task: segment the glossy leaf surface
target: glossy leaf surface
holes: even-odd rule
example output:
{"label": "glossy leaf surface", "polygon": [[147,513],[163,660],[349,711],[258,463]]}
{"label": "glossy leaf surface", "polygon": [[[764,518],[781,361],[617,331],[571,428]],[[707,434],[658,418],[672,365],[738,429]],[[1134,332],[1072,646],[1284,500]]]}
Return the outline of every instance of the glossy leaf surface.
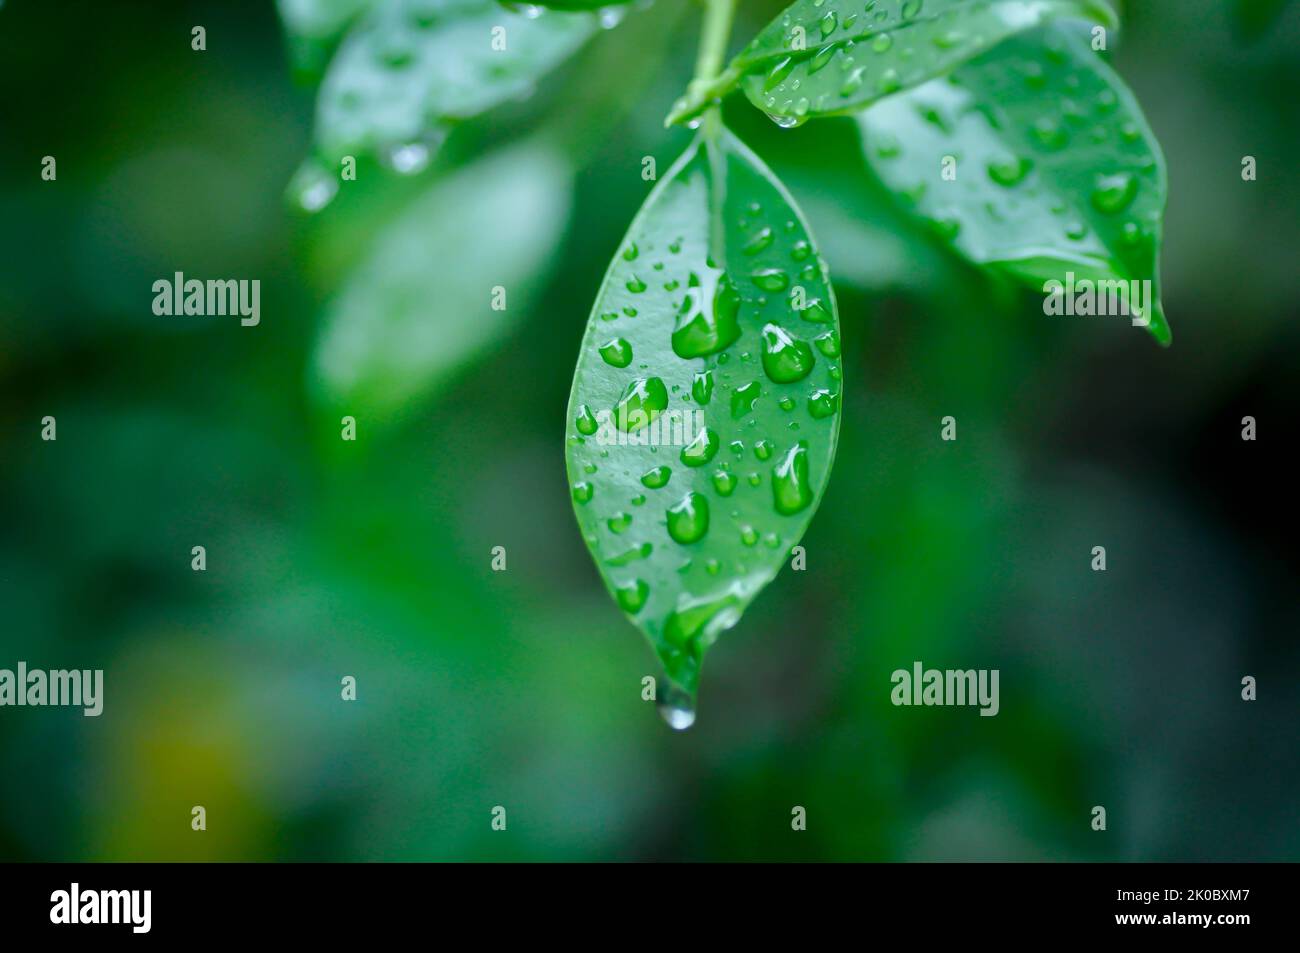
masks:
{"label": "glossy leaf surface", "polygon": [[829,476],[838,431],[841,378],[838,318],[832,290],[816,246],[790,196],[755,155],[729,133],[715,141],[700,135],[649,195],[606,273],[583,340],[569,407],[567,465],[578,522],[604,580],[619,605],[648,636],[672,683],[658,692],[666,718],[680,728],[689,722],[703,653],[778,572],[809,523]]}
{"label": "glossy leaf surface", "polygon": [[1012,40],[944,78],[873,106],[859,116],[868,160],[881,179],[970,261],[999,268],[1038,288],[1048,281],[1150,281],[1138,291],[1149,292],[1149,330],[1160,343],[1169,343],[1170,330],[1159,302],[1158,258],[1166,193],[1166,171],[1160,148],[1130,90],[1077,29],[1062,25]]}

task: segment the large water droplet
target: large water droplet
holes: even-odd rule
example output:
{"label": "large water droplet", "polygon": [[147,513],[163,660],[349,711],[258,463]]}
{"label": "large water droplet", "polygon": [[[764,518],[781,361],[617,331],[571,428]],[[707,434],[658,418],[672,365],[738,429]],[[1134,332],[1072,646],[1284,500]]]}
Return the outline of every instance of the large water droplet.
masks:
{"label": "large water droplet", "polygon": [[707,498],[693,491],[686,494],[682,499],[667,510],[667,527],[670,537],[679,544],[689,544],[697,542],[705,536],[709,527],[709,506]]}
{"label": "large water droplet", "polygon": [[593,435],[597,430],[599,425],[597,420],[590,408],[586,404],[579,406],[577,417],[575,423],[579,432],[584,435]]}
{"label": "large water droplet", "polygon": [[838,396],[826,389],[818,389],[809,396],[808,407],[810,415],[815,419],[822,419],[835,415],[838,403]]}
{"label": "large water droplet", "polygon": [[616,588],[616,598],[619,605],[624,611],[630,614],[634,614],[644,607],[648,594],[649,588],[647,583],[639,578],[627,584]]}
{"label": "large water droplet", "polygon": [[697,467],[705,465],[711,461],[719,449],[721,442],[717,434],[708,427],[703,427],[689,445],[683,448],[680,454],[681,461],[689,467]]}
{"label": "large water droplet", "polygon": [[669,400],[666,387],[661,379],[657,377],[637,379],[628,384],[614,409],[614,420],[619,429],[629,433],[635,432],[647,426],[661,413],[667,408]]}
{"label": "large water droplet", "polygon": [[772,484],[776,510],[783,515],[790,515],[805,509],[812,501],[812,489],[810,485],[808,466],[808,446],[806,441],[799,440],[785,455],[774,469]]}
{"label": "large water droplet", "polygon": [[692,395],[696,402],[702,406],[707,405],[711,399],[713,388],[713,375],[711,370],[696,373],[692,385]]}
{"label": "large water droplet", "polygon": [[1117,214],[1127,208],[1135,198],[1138,188],[1137,179],[1130,173],[1123,172],[1115,174],[1099,176],[1094,190],[1091,195],[1091,205],[1104,214]]}
{"label": "large water droplet", "polygon": [[671,338],[673,350],[680,357],[686,359],[701,357],[723,350],[738,339],[741,333],[737,317],[741,301],[740,296],[727,276],[719,270],[709,269],[701,275],[691,273],[685,298],[678,314],[676,326]]}
{"label": "large water droplet", "polygon": [[793,337],[784,329],[777,325],[769,323],[762,330],[763,345],[762,366],[769,379],[777,383],[792,383],[803,379],[812,371],[815,361],[812,349],[807,342]]}
{"label": "large water droplet", "polygon": [[755,284],[764,291],[775,292],[783,291],[789,285],[789,276],[785,271],[775,268],[766,268],[754,272],[751,277]]}
{"label": "large water droplet", "polygon": [[739,419],[749,413],[752,409],[754,404],[761,395],[761,386],[756,382],[752,381],[739,387],[732,393],[731,406],[731,412],[733,419]]}
{"label": "large water droplet", "polygon": [[634,357],[631,345],[623,338],[614,338],[599,346],[598,351],[606,363],[614,367],[623,368],[628,366]]}
{"label": "large water droplet", "polygon": [[641,480],[642,484],[649,488],[660,488],[667,484],[671,476],[671,469],[666,466],[657,466],[647,471],[642,475]]}
{"label": "large water droplet", "polygon": [[584,504],[590,501],[593,495],[593,488],[590,483],[583,481],[574,484],[572,488],[573,499],[580,504]]}

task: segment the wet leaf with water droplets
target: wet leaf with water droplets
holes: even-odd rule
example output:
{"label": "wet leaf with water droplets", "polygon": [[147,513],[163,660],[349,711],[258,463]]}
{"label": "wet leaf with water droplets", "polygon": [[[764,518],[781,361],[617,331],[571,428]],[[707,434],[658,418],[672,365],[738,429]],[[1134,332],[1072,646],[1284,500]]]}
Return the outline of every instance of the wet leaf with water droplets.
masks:
{"label": "wet leaf with water droplets", "polygon": [[797,0],[772,22],[730,63],[729,71],[752,102],[781,125],[798,124],[810,118],[856,111],[879,99],[939,77],[1012,35],[1058,18],[1077,18],[1113,28],[1118,22],[1107,0],[892,0],[881,0],[864,12],[861,0]]}
{"label": "wet leaf with water droplets", "polygon": [[[720,632],[733,625],[785,562],[789,548],[800,540],[829,477],[839,425],[838,312],[814,241],[788,193],[756,156],[727,132],[715,141],[700,135],[654,188],[613,257],[591,314],[579,357],[567,420],[566,457],[578,523],[612,596],[647,636],[669,675],[660,698],[672,698],[670,722],[683,723],[696,691],[703,654]],[[635,430],[623,430],[610,410],[651,401],[655,419]],[[636,359],[626,368],[608,360],[612,338],[623,342]],[[589,412],[601,418],[600,428],[591,433]]]}
{"label": "wet leaf with water droplets", "polygon": [[473,117],[511,98],[519,97],[600,29],[595,13],[509,9],[492,0],[390,0],[373,4],[348,33],[328,67],[318,98],[315,134],[317,152],[335,169],[341,155],[371,154],[386,160],[398,171],[415,171],[426,162],[430,144],[440,142],[446,122]]}
{"label": "wet leaf with water droplets", "polygon": [[[1152,282],[1137,286],[1153,337],[1166,345],[1172,336],[1159,300],[1158,258],[1166,193],[1165,165],[1159,146],[1136,100],[1121,78],[1090,48],[1087,35],[1056,24],[1034,34],[1013,39],[955,71],[949,79],[936,80],[865,110],[859,117],[867,160],[880,177],[921,217],[958,226],[947,233],[953,246],[974,263],[995,267],[1042,291],[1050,280],[1069,286],[1069,275],[1092,282]],[[935,173],[946,155],[962,156],[955,181],[939,181]],[[886,137],[903,145],[883,156],[870,145]],[[1069,113],[1064,103],[1090,104],[1090,109]]]}

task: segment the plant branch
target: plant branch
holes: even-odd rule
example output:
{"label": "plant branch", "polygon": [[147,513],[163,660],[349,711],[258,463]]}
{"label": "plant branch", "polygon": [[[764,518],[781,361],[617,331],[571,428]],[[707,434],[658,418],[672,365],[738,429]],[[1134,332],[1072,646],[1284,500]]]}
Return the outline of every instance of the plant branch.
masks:
{"label": "plant branch", "polygon": [[676,102],[665,121],[666,127],[694,118],[716,104],[716,100],[733,86],[739,76],[734,70],[722,70],[737,0],[705,0],[705,11],[694,76],[684,96]]}

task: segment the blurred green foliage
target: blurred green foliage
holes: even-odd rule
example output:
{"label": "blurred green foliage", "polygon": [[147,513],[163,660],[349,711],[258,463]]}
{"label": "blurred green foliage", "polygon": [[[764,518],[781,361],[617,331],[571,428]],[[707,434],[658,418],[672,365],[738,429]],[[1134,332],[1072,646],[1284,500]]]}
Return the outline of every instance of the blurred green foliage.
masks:
{"label": "blurred green foliage", "polygon": [[[1163,299],[1179,338],[1167,352],[1121,321],[1045,318],[1040,297],[972,270],[906,221],[866,172],[851,119],[781,131],[743,101],[728,103],[728,122],[792,188],[826,253],[839,296],[849,380],[836,473],[807,537],[808,572],[784,572],[710,657],[710,683],[693,730],[674,736],[639,696],[653,659],[602,588],[572,518],[561,452],[565,402],[584,321],[605,266],[646,192],[641,157],[667,168],[689,136],[660,122],[690,74],[698,18],[680,2],[634,10],[523,99],[458,125],[425,172],[401,179],[366,161],[330,208],[311,218],[287,210],[282,192],[311,143],[312,91],[298,85],[272,4],[7,4],[0,14],[4,115],[0,170],[0,666],[105,668],[105,711],[0,708],[0,857],[7,859],[1295,859],[1300,850],[1294,514],[1284,443],[1296,414],[1297,182],[1300,14],[1293,4],[1253,40],[1241,33],[1234,3],[1130,2],[1115,65],[1135,90],[1169,160]],[[412,350],[370,330],[420,318],[463,333],[437,378],[339,441],[339,389],[318,357],[351,321],[381,370]],[[889,673],[918,659],[931,666],[1001,669],[1001,714],[890,706]],[[262,322],[153,316],[151,282],[174,273],[262,280]],[[532,279],[501,325],[455,290],[500,250]],[[519,190],[538,218],[486,224],[474,215]],[[778,3],[742,4],[736,43],[773,18]],[[1089,831],[1091,805],[1108,806],[1109,831]],[[937,440],[941,416],[958,417],[957,443]],[[1244,674],[1260,678],[1259,702],[1239,701]],[[1087,570],[1092,545],[1107,546],[1108,572]],[[358,701],[339,701],[339,678],[357,676]],[[1244,414],[1259,419],[1260,441],[1239,440]],[[38,439],[44,415],[58,417],[58,442]],[[509,809],[508,833],[488,827],[495,804]],[[790,831],[791,806],[808,808],[808,831]],[[207,546],[208,572],[189,570],[194,544]],[[1241,156],[1258,158],[1259,181],[1241,181]],[[209,811],[205,834],[188,827],[193,804]],[[489,570],[494,545],[507,547],[509,571]],[[190,50],[192,25],[207,27],[207,52]],[[39,178],[44,155],[58,157],[58,181]]]}

